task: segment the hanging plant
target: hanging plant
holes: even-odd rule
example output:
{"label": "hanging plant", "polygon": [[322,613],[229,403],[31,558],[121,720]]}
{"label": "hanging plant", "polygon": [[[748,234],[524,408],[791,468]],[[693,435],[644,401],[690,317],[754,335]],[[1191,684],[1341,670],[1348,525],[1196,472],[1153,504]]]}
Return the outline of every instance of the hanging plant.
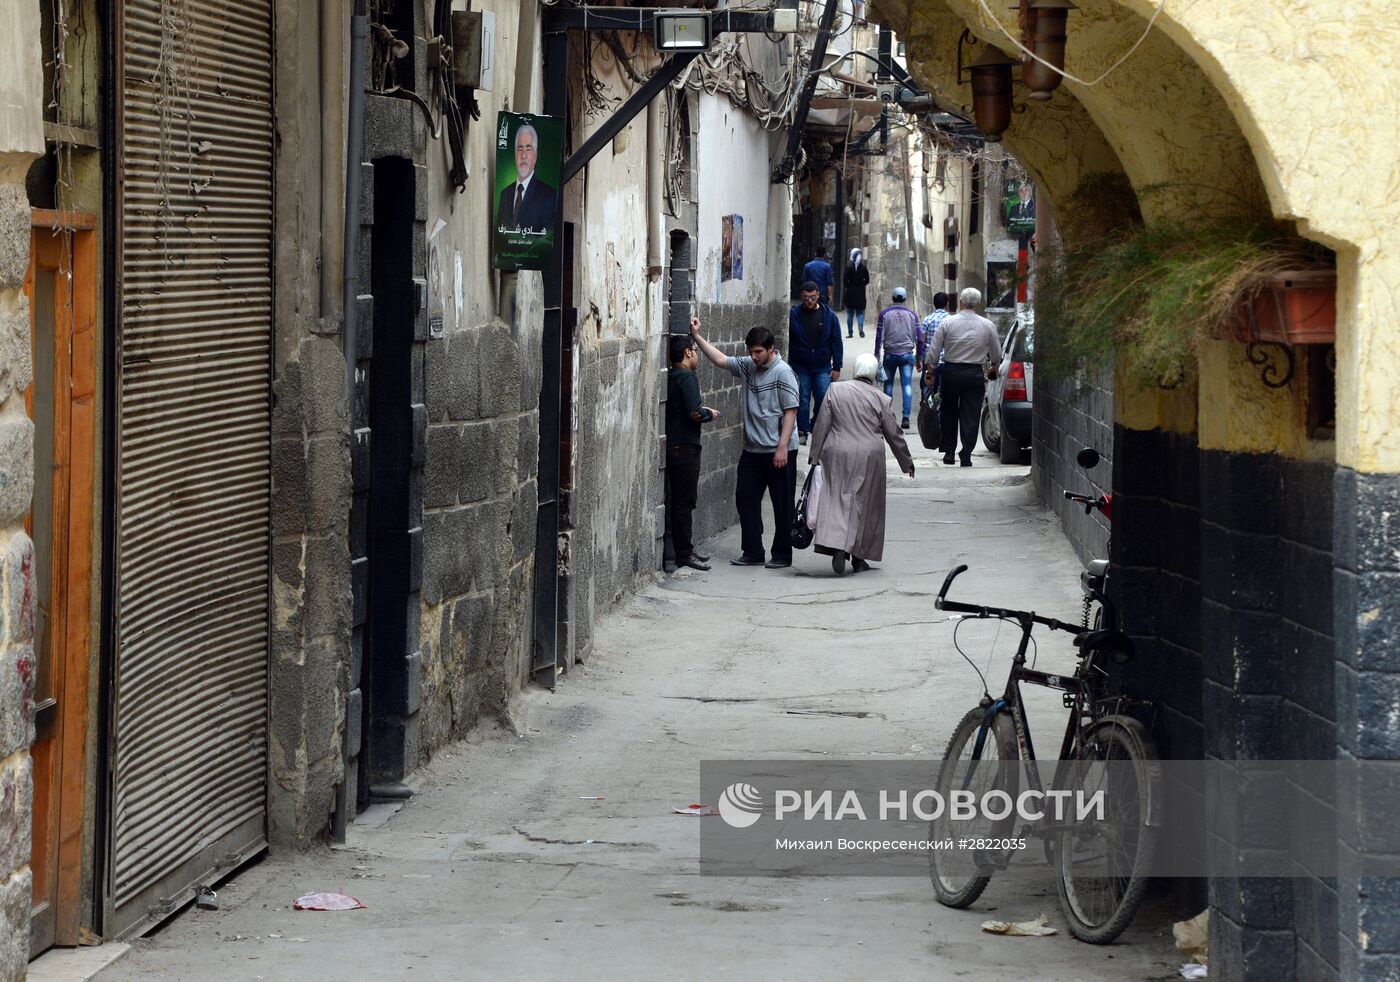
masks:
{"label": "hanging plant", "polygon": [[[1242,315],[1281,275],[1330,267],[1330,253],[1275,224],[1235,218],[1189,222],[1158,221],[1150,225],[1129,221],[1100,236],[1067,236],[1070,244],[1056,254],[1042,253],[1038,259],[1036,313],[1047,368],[1059,377],[1075,377],[1108,364],[1114,352],[1121,355],[1127,381],[1140,387],[1178,385],[1195,370],[1197,345],[1202,338],[1240,337]],[[1101,228],[1104,222],[1096,217],[1087,227]]]}

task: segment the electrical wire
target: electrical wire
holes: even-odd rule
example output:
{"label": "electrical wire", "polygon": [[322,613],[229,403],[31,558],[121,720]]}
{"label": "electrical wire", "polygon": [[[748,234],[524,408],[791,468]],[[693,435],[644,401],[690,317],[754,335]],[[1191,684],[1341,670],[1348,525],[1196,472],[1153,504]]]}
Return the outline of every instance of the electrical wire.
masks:
{"label": "electrical wire", "polygon": [[1107,69],[1092,81],[1086,81],[1060,68],[1041,58],[1022,44],[1020,40],[1013,36],[993,13],[985,0],[979,0],[982,11],[1020,51],[1064,78],[1087,87],[1095,86],[1125,62],[1147,38],[1166,4],[1166,0],[1161,0],[1151,16],[1143,33],[1125,53]]}

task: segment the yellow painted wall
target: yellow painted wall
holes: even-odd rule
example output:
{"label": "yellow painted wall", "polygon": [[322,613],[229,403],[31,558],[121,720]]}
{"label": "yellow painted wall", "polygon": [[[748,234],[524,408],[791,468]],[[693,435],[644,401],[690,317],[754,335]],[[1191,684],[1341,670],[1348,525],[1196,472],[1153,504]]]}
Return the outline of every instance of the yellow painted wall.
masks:
{"label": "yellow painted wall", "polygon": [[[1198,204],[1260,206],[1338,252],[1338,423],[1336,446],[1310,444],[1302,435],[1300,382],[1289,396],[1250,383],[1242,346],[1222,343],[1203,347],[1198,410],[1202,446],[1313,456],[1333,451],[1338,463],[1366,471],[1400,472],[1400,357],[1400,300],[1392,285],[1400,282],[1400,248],[1389,241],[1400,215],[1400,98],[1391,82],[1400,66],[1400,34],[1394,26],[1392,0],[1341,0],[1324,4],[1302,0],[1167,0],[1153,31],[1129,60],[1096,86],[1066,81],[1053,100],[1016,116],[1006,142],[1036,170],[1052,198],[1064,193],[1064,146],[1081,135],[1083,118],[1092,122],[1140,193],[1145,216],[1194,215]],[[967,89],[951,86],[953,44],[963,25],[1010,52],[1015,48],[990,20],[989,11],[1015,34],[1015,11],[1006,3],[977,0],[879,0],[872,8],[905,34],[917,74],[949,100],[967,99]],[[1083,0],[1070,19],[1067,70],[1090,80],[1124,53],[1143,32],[1157,0]],[[1122,421],[1146,422],[1156,410],[1121,399],[1128,414]],[[1036,153],[1031,139],[1062,145],[1057,154]],[[1170,185],[1166,192],[1143,193],[1156,184]]]}

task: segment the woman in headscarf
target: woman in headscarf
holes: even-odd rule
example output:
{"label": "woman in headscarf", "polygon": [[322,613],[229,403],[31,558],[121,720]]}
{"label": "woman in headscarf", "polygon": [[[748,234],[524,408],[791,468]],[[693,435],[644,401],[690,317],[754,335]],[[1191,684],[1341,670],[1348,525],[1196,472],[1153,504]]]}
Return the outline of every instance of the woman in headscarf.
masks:
{"label": "woman in headscarf", "polygon": [[847,316],[847,338],[853,337],[853,325],[858,323],[860,336],[865,337],[864,327],[867,298],[866,292],[870,279],[870,273],[859,248],[852,248],[843,279],[843,299]]}
{"label": "woman in headscarf", "polygon": [[886,442],[893,451],[903,473],[914,477],[914,464],[889,398],[875,384],[880,366],[872,354],[861,354],[856,361],[854,379],[832,383],[811,437],[809,463],[822,465],[822,485],[813,540],[817,552],[831,557],[835,574],[843,576],[848,559],[856,573],[869,569],[869,562],[882,560],[885,524],[886,492]]}

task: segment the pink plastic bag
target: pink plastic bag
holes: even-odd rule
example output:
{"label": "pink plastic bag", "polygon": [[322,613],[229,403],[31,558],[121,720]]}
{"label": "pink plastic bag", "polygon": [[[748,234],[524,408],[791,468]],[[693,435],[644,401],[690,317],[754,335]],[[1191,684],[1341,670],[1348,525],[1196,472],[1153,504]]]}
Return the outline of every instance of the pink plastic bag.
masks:
{"label": "pink plastic bag", "polygon": [[806,521],[809,529],[815,530],[817,526],[820,507],[821,495],[824,483],[822,466],[815,464],[807,501]]}
{"label": "pink plastic bag", "polygon": [[294,909],[314,911],[335,911],[359,909],[364,909],[365,905],[356,899],[340,893],[313,893],[298,898],[294,903]]}

